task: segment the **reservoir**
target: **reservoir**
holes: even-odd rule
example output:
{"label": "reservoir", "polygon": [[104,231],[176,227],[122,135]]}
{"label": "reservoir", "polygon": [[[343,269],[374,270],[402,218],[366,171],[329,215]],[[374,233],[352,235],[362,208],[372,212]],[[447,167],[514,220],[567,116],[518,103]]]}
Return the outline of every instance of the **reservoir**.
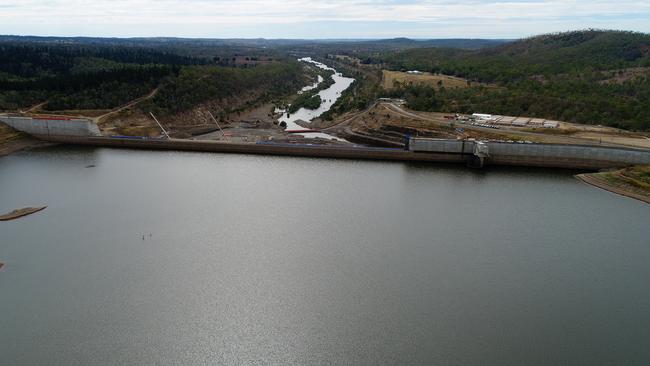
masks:
{"label": "reservoir", "polygon": [[574,171],[490,168],[478,171],[458,166],[178,152],[162,152],[56,147],[18,153],[0,158],[0,213],[27,206],[49,206],[46,210],[0,226],[0,323],[0,363],[10,365],[202,365],[206,364],[347,365],[643,365],[650,359],[650,264],[650,205],[587,186],[573,178]]}

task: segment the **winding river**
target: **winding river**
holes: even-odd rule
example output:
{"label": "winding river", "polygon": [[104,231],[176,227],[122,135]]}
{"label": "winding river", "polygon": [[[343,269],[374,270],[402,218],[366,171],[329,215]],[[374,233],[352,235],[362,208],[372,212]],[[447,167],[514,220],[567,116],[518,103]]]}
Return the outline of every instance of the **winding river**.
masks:
{"label": "winding river", "polygon": [[[308,129],[296,123],[299,119],[309,123],[314,119],[320,116],[331,108],[341,96],[344,91],[351,86],[356,79],[345,77],[334,69],[322,63],[313,60],[309,57],[299,59],[299,61],[313,64],[317,67],[326,70],[330,70],[334,71],[333,77],[334,84],[328,88],[323,90],[318,93],[322,100],[320,107],[314,110],[302,108],[288,117],[286,113],[278,120],[287,124],[286,130],[303,130],[307,131]],[[310,138],[319,138],[343,140],[334,136],[322,133],[304,133],[300,135]],[[303,92],[315,89],[324,79],[319,76],[317,84],[304,87],[301,92]]]}

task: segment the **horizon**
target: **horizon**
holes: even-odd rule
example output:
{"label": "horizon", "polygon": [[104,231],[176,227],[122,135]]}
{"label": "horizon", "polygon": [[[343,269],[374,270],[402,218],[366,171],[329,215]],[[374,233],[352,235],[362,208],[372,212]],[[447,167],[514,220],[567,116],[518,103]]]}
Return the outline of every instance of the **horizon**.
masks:
{"label": "horizon", "polygon": [[490,38],[468,37],[457,36],[432,38],[396,36],[391,37],[341,38],[278,38],[256,37],[193,37],[171,36],[162,35],[158,36],[104,36],[72,35],[68,36],[58,35],[22,34],[0,34],[0,37],[42,38],[67,39],[73,39],[77,38],[86,39],[116,39],[127,40],[150,39],[196,40],[235,40],[252,41],[256,40],[265,41],[308,41],[331,42],[355,42],[405,40],[418,41],[423,42],[441,40],[476,40],[499,41],[514,41],[531,37],[576,32],[598,31],[607,32],[626,32],[644,34],[650,34],[649,32],[642,32],[624,29],[597,29],[590,28],[586,29],[570,29],[562,31],[551,32],[535,34],[516,38]]}
{"label": "horizon", "polygon": [[565,1],[508,0],[497,2],[469,0],[451,3],[440,0],[409,0],[351,1],[327,0],[315,3],[302,0],[280,1],[248,0],[234,3],[223,1],[193,0],[186,2],[167,0],[162,4],[153,0],[119,1],[98,0],[91,3],[82,0],[64,1],[58,0],[50,1],[36,0],[26,1],[8,0],[0,5],[0,33],[19,36],[123,38],[277,39],[298,40],[386,39],[399,38],[422,39],[516,39],[574,29],[622,29],[644,33],[650,32],[650,4],[626,0],[618,2],[577,0]]}

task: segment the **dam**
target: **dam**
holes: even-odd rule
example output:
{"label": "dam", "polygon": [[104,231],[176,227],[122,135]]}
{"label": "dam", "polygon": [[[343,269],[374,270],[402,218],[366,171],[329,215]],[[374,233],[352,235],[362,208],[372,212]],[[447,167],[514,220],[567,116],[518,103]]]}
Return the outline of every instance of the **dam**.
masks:
{"label": "dam", "polygon": [[638,165],[650,164],[650,150],[634,148],[588,145],[572,145],[443,139],[409,138],[406,142],[406,148],[385,148],[354,145],[350,146],[263,142],[253,143],[239,143],[197,140],[115,136],[102,136],[96,124],[88,119],[56,117],[45,117],[39,118],[0,116],[0,121],[42,140],[55,143],[104,147],[155,150],[176,150],[229,153],[352,159],[452,163],[460,163],[475,167],[495,165],[596,170]]}
{"label": "dam", "polygon": [[[443,140],[433,141],[439,146],[426,151],[357,146],[330,146],[299,144],[282,144],[270,142],[250,143],[228,143],[213,141],[203,141],[172,139],[127,138],[119,137],[90,137],[56,136],[36,136],[50,142],[77,145],[154,150],[176,150],[208,152],[329,158],[398,161],[453,163],[459,163],[482,167],[492,165],[539,167],[595,170],[621,167],[632,165],[650,164],[650,150],[574,145],[528,144],[492,142],[485,143],[491,151],[488,156],[480,157],[474,150],[479,142],[471,141]],[[442,147],[443,144],[462,145],[464,150],[451,152]],[[481,164],[475,163],[478,158]]]}
{"label": "dam", "polygon": [[101,136],[101,132],[95,123],[91,120],[82,118],[50,116],[34,117],[11,116],[7,115],[0,115],[0,121],[17,130],[28,134],[45,138],[52,135],[75,136]]}

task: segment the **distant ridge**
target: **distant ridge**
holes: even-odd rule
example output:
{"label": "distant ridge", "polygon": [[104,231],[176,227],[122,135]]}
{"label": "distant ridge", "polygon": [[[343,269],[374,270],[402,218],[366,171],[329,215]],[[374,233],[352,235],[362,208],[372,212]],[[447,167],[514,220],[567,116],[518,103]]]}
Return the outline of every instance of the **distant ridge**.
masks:
{"label": "distant ridge", "polygon": [[232,45],[255,46],[288,46],[310,44],[335,44],[339,43],[380,45],[388,47],[405,48],[436,47],[475,49],[495,46],[514,41],[506,39],[480,39],[466,38],[424,39],[414,39],[402,37],[387,39],[276,39],[254,38],[192,38],[170,37],[133,37],[129,38],[107,37],[82,37],[34,36],[0,35],[0,42],[20,42],[49,43],[107,45],[131,45],[152,46],[166,44],[184,43],[197,45],[226,46]]}
{"label": "distant ridge", "polygon": [[509,39],[485,39],[459,38],[437,39],[421,39],[399,38],[395,38],[393,39],[389,39],[373,41],[373,42],[391,45],[397,45],[415,47],[439,47],[452,48],[473,49],[477,49],[496,46],[514,41]]}

